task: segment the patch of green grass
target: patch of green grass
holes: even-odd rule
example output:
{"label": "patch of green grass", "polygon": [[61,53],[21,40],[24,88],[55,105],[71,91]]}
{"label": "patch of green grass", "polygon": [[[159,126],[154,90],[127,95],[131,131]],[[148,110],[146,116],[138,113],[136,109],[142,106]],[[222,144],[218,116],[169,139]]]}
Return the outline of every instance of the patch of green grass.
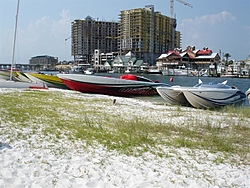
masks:
{"label": "patch of green grass", "polygon": [[[111,100],[102,98],[84,97],[71,97],[67,96],[61,92],[50,92],[26,91],[24,92],[13,92],[1,94],[1,98],[2,104],[0,108],[1,115],[0,122],[11,122],[17,129],[22,128],[29,128],[33,129],[26,135],[19,135],[23,133],[17,131],[16,137],[28,139],[29,134],[34,134],[42,125],[42,134],[46,136],[54,135],[53,139],[63,139],[66,137],[70,140],[81,140],[85,141],[87,145],[101,144],[110,150],[115,150],[128,155],[140,155],[145,152],[150,152],[155,153],[159,156],[168,156],[158,146],[184,147],[192,149],[201,149],[208,150],[212,152],[222,152],[228,154],[238,154],[244,161],[250,150],[250,128],[242,124],[245,118],[249,118],[249,113],[244,109],[226,108],[217,112],[226,117],[217,121],[217,126],[208,118],[204,120],[187,115],[189,112],[181,110],[181,107],[177,107],[168,118],[184,117],[186,123],[178,126],[171,123],[161,123],[148,118],[141,118],[140,114],[131,114],[130,119],[121,114],[107,111],[106,106],[111,106]],[[206,116],[210,116],[213,112],[204,110],[202,113],[206,113]],[[238,118],[238,123],[236,124],[229,118]],[[118,102],[112,109],[117,108]],[[221,126],[224,122],[227,126]],[[222,160],[216,159],[216,163]],[[144,108],[142,107],[133,107],[136,108]],[[157,152],[153,148],[157,148]],[[124,106],[123,103],[120,107]]]}
{"label": "patch of green grass", "polygon": [[225,113],[229,113],[231,116],[240,118],[244,119],[245,118],[250,118],[250,114],[249,107],[239,107],[227,106],[223,108],[222,107],[221,112]]}

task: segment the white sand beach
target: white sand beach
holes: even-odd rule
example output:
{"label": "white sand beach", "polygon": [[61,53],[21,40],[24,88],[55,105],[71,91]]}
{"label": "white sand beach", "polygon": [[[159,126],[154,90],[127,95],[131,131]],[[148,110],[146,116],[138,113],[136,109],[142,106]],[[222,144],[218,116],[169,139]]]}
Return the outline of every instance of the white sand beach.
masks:
{"label": "white sand beach", "polygon": [[[28,126],[17,129],[17,122],[6,122],[4,118],[1,114],[0,119],[0,167],[0,188],[42,188],[46,187],[67,188],[73,187],[74,188],[82,187],[86,188],[95,187],[144,188],[191,187],[233,187],[250,188],[250,154],[242,161],[237,161],[241,157],[231,155],[227,158],[220,152],[212,152],[201,149],[191,149],[183,147],[178,148],[165,145],[158,146],[168,157],[161,157],[151,152],[147,152],[138,157],[122,154],[114,150],[110,151],[102,145],[98,143],[94,146],[90,146],[83,140],[70,140],[62,137],[58,138],[52,135],[45,135],[41,131],[45,125],[37,123],[36,125],[30,120],[25,121]],[[123,113],[127,117],[140,115],[142,117],[153,119],[160,122],[175,122],[177,127],[185,122],[185,116],[170,116],[172,109],[177,107],[154,104],[156,103],[136,99],[116,97],[116,104],[112,106],[112,101],[105,109],[115,114],[119,114]],[[211,122],[222,127],[227,126],[227,122],[221,121],[222,116],[218,115],[214,116],[215,112],[211,112],[211,117],[205,117],[201,110],[184,107],[180,110],[186,112],[187,116],[192,116],[199,119],[205,119],[209,118]],[[108,96],[84,94],[69,90],[49,89],[47,92],[53,91],[62,92],[64,97],[79,98],[103,98],[113,100],[115,97]],[[0,89],[0,93],[17,92],[13,89]],[[250,126],[250,118],[244,120],[246,126]],[[234,118],[235,123],[240,119]],[[33,126],[37,126],[34,133]],[[231,163],[232,159],[238,163]],[[224,160],[218,163],[219,158]],[[0,114],[3,110],[0,106]],[[18,98],[15,103],[18,105]],[[27,134],[32,136],[25,137]],[[104,104],[97,104],[101,106]]]}

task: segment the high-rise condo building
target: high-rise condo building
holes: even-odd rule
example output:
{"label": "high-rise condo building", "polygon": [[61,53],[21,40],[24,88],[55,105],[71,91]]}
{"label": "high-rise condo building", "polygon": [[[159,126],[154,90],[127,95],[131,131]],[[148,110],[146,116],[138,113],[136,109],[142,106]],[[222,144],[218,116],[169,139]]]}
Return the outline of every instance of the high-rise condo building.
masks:
{"label": "high-rise condo building", "polygon": [[[149,64],[154,65],[157,57],[166,52],[170,50],[171,42],[171,34],[170,17],[165,16],[158,12],[154,12],[154,5],[149,5],[144,8],[140,8],[129,10],[124,10],[120,12],[120,34],[119,32],[120,40],[121,45],[118,45],[120,51],[124,52],[131,51],[137,57],[143,59],[144,62]],[[175,31],[175,48],[179,48],[180,44],[181,36],[179,31]]]}
{"label": "high-rise condo building", "polygon": [[85,64],[91,64],[91,62],[94,62],[93,57],[95,50],[98,49],[103,53],[116,52],[118,48],[117,49],[118,23],[116,22],[111,22],[101,21],[95,20],[88,15],[84,20],[74,20],[71,24],[71,53],[74,57],[74,61],[78,63]]}

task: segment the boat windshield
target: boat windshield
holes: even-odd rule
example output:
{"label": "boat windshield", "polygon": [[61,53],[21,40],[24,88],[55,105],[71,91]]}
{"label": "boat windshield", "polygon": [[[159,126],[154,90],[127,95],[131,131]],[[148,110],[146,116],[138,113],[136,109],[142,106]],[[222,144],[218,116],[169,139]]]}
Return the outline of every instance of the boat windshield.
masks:
{"label": "boat windshield", "polygon": [[201,83],[194,86],[194,87],[198,88],[196,87],[203,88],[216,88],[225,89],[229,89],[232,87],[221,83],[214,84],[212,83],[207,84]]}
{"label": "boat windshield", "polygon": [[137,76],[135,77],[137,77],[137,81],[151,82],[153,82],[153,81],[145,77]]}

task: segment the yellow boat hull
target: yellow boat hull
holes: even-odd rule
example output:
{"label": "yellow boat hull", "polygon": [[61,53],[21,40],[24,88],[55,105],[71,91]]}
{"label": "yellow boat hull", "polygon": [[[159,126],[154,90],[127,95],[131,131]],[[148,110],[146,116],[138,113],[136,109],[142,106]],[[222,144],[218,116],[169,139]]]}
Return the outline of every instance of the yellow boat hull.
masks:
{"label": "yellow boat hull", "polygon": [[63,83],[59,77],[55,75],[51,75],[35,73],[24,73],[31,81],[36,82],[42,82],[44,83],[49,87],[59,88],[64,89],[68,89],[68,87]]}

